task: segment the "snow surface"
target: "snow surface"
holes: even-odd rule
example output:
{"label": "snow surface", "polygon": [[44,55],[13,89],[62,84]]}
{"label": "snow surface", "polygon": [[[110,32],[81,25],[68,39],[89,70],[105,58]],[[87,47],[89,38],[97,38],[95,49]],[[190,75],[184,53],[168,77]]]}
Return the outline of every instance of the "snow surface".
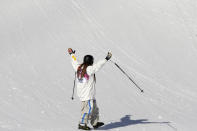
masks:
{"label": "snow surface", "polygon": [[108,62],[102,70],[97,73],[97,101],[100,108],[101,121],[104,121],[107,125],[99,130],[126,131],[197,131],[197,125],[197,37],[197,0],[1,0],[0,3],[0,131],[76,131],[80,115],[80,104],[79,99],[71,100],[74,72],[71,65],[69,56],[66,49],[70,47],[77,50],[76,54],[79,60],[82,60],[83,56],[87,54],[91,54],[98,60],[105,57],[108,51],[113,52],[113,61],[116,61],[136,82],[140,87],[144,89],[145,93],[143,94],[129,81],[113,63]]}

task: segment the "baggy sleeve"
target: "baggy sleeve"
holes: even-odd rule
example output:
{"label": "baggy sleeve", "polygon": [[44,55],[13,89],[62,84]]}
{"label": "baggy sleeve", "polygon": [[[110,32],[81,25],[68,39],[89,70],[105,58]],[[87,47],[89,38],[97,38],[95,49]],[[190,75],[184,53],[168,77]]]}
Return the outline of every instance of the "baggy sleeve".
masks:
{"label": "baggy sleeve", "polygon": [[71,62],[73,67],[76,72],[77,70],[79,65],[76,58],[74,54],[71,54]]}
{"label": "baggy sleeve", "polygon": [[94,74],[102,68],[107,61],[106,59],[102,60],[101,60],[97,62],[97,63],[92,66],[88,66],[87,70],[87,74],[90,75]]}

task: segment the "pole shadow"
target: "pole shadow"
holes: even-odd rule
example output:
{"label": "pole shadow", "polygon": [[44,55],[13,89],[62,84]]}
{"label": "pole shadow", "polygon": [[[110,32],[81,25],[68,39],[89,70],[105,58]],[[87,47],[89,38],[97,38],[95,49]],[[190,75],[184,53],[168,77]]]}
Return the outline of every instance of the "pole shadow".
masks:
{"label": "pole shadow", "polygon": [[103,126],[104,127],[100,127],[100,128],[96,130],[108,130],[117,128],[129,126],[133,125],[142,124],[168,124],[171,122],[151,122],[147,120],[149,119],[144,119],[132,120],[130,119],[131,115],[125,115],[125,116],[121,118],[119,122],[115,122],[111,123],[108,124]]}

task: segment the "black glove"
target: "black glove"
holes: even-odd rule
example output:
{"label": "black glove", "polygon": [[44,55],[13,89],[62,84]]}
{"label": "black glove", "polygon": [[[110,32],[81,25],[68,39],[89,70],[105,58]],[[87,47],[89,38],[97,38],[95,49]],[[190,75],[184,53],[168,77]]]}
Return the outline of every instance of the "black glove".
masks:
{"label": "black glove", "polygon": [[72,54],[75,54],[75,50],[72,50],[72,48],[70,48],[69,47],[68,52],[70,55]]}
{"label": "black glove", "polygon": [[109,51],[105,59],[108,61],[110,58],[111,60],[112,55]]}

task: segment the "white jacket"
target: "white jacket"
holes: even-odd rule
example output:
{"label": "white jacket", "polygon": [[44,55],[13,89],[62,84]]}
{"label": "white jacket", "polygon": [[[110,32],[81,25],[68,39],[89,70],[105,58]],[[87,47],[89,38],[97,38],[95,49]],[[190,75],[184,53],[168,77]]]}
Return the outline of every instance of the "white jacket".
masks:
{"label": "white jacket", "polygon": [[[79,82],[78,78],[77,81],[77,94],[81,101],[85,101],[93,99],[95,99],[96,91],[95,87],[94,74],[98,71],[99,71],[100,68],[104,66],[103,65],[108,61],[105,59],[103,60],[101,60],[97,62],[97,63],[87,67],[87,73],[89,76],[89,80],[84,79],[83,82]],[[72,61],[72,65],[75,71],[76,73],[77,71],[77,70],[79,66],[79,65],[76,58],[74,54],[72,54],[71,57]]]}

